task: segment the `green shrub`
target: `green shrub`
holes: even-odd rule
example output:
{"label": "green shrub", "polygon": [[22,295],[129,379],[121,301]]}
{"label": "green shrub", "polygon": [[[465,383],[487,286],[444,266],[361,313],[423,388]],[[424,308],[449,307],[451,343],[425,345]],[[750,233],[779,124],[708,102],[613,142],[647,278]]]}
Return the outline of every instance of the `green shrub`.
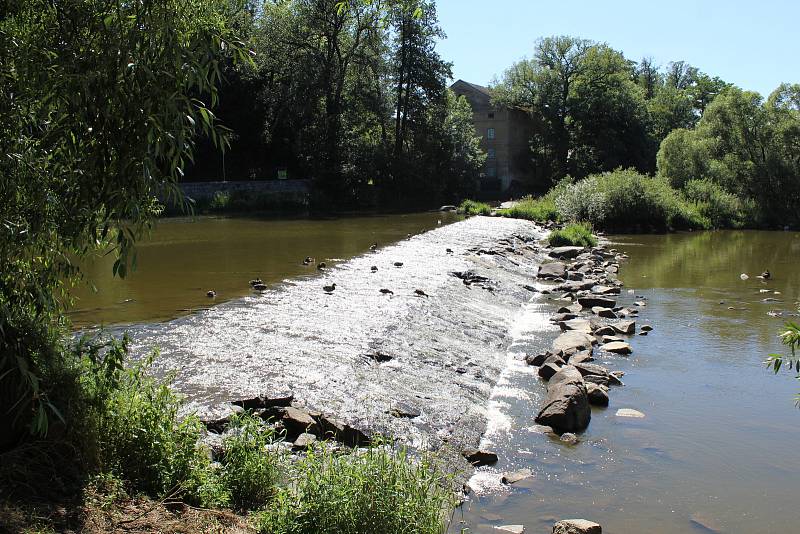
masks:
{"label": "green shrub", "polygon": [[457,212],[466,215],[484,215],[486,216],[491,215],[492,209],[488,204],[470,200],[464,200],[459,207]]}
{"label": "green shrub", "polygon": [[262,507],[271,499],[275,492],[275,486],[279,472],[275,455],[267,450],[267,446],[275,441],[274,431],[255,416],[245,414],[240,416],[232,416],[229,425],[229,433],[224,440],[225,455],[222,460],[222,479],[229,494],[232,505],[242,509],[253,509]]}
{"label": "green shrub", "polygon": [[216,191],[210,201],[209,208],[214,211],[219,211],[226,210],[229,206],[231,202],[231,197],[230,193],[222,191]]}
{"label": "green shrub", "polygon": [[203,477],[197,472],[209,469],[210,460],[196,444],[204,427],[194,415],[179,421],[180,398],[170,389],[170,379],[160,381],[148,374],[155,353],[130,367],[126,367],[129,340],[126,334],[122,340],[111,339],[103,342],[83,338],[75,349],[84,367],[81,379],[82,392],[81,409],[72,414],[80,434],[73,438],[91,457],[96,468],[128,482],[133,490],[159,496],[170,493],[181,494],[198,479]]}
{"label": "green shrub", "polygon": [[695,203],[700,214],[708,220],[711,227],[718,228],[740,227],[744,220],[744,216],[742,204],[736,196],[726,191],[719,185],[709,180],[690,180],[684,185],[683,194],[688,200]]}
{"label": "green shrub", "polygon": [[548,241],[551,246],[570,246],[593,247],[597,245],[597,239],[592,233],[592,226],[588,223],[573,223],[562,229],[552,231],[548,237]]}
{"label": "green shrub", "polygon": [[671,187],[665,180],[640,174],[633,170],[618,170],[612,172],[592,175],[581,181],[563,187],[556,199],[556,206],[563,219],[570,221],[588,221],[595,227],[607,230],[640,230],[652,229],[657,230],[699,228],[706,228],[709,223],[698,211],[697,207],[687,202],[679,192]]}
{"label": "green shrub", "polygon": [[419,534],[441,534],[445,532],[447,512],[455,505],[448,483],[432,464],[424,459],[416,462],[404,451],[395,452],[380,446],[374,446],[364,451],[338,456],[318,446],[296,465],[289,484],[281,488],[271,506],[259,515],[256,525],[263,534],[359,534],[368,532],[378,534],[410,533]]}
{"label": "green shrub", "polygon": [[506,217],[523,219],[540,222],[555,221],[559,220],[559,213],[556,207],[555,202],[551,195],[547,195],[538,199],[528,196],[523,198],[510,208],[499,210],[498,213],[502,216]]}

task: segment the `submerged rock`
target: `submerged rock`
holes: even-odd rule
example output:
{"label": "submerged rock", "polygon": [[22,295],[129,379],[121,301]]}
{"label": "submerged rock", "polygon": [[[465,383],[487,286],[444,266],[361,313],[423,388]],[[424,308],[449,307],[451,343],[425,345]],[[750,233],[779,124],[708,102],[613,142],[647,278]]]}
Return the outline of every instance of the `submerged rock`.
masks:
{"label": "submerged rock", "polygon": [[553,527],[552,534],[602,534],[602,529],[599,524],[583,519],[565,519],[557,522]]}
{"label": "submerged rock", "polygon": [[504,474],[501,479],[501,482],[504,484],[510,485],[532,477],[533,475],[532,470],[524,469]]}
{"label": "submerged rock", "polygon": [[537,423],[551,427],[557,432],[571,432],[583,430],[589,423],[591,416],[585,384],[580,372],[573,366],[568,365],[559,370],[550,380],[548,385],[546,402],[535,419]]}
{"label": "submerged rock", "polygon": [[624,408],[617,410],[616,415],[617,417],[638,418],[644,418],[645,414],[637,410],[628,408]]}
{"label": "submerged rock", "polygon": [[498,458],[497,454],[491,451],[469,448],[462,451],[462,456],[471,464],[476,467],[493,464],[497,462]]}
{"label": "submerged rock", "polygon": [[559,437],[560,441],[566,444],[571,445],[577,445],[580,441],[579,437],[575,433],[565,432]]}

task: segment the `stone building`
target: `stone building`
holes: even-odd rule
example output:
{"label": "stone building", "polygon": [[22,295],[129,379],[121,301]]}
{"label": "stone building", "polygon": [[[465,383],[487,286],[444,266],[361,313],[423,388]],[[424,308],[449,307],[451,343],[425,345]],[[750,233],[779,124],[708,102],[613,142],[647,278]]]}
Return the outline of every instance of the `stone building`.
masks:
{"label": "stone building", "polygon": [[480,190],[483,195],[490,197],[494,196],[499,197],[522,193],[530,188],[528,182],[531,175],[531,159],[529,153],[529,142],[532,131],[532,122],[529,114],[523,109],[491,105],[489,88],[459,80],[450,87],[457,96],[464,96],[473,109],[473,120],[477,133],[481,138],[481,147],[487,154],[486,164],[480,180]]}

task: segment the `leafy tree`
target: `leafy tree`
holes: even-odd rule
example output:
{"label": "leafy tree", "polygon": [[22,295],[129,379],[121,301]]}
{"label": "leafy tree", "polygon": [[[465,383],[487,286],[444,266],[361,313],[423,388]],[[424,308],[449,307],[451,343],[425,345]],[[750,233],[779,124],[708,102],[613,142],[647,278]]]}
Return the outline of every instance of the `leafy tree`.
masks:
{"label": "leafy tree", "polygon": [[784,224],[796,220],[800,201],[800,161],[798,154],[800,139],[800,112],[794,109],[791,103],[791,89],[783,86],[765,103],[759,93],[743,91],[735,87],[727,88],[711,102],[694,130],[675,130],[662,143],[658,158],[658,171],[675,186],[681,186],[691,179],[707,179],[720,185],[743,201],[753,202],[759,209],[761,222]]}
{"label": "leafy tree", "polygon": [[644,97],[646,91],[637,85],[635,68],[622,54],[603,44],[566,36],[544,38],[538,42],[532,59],[520,61],[507,70],[502,80],[493,87],[495,101],[500,104],[522,107],[529,110],[537,127],[531,141],[533,162],[553,182],[568,174],[579,177],[600,170],[610,170],[619,166],[633,166],[644,170],[651,167],[655,148],[647,134],[647,118]]}
{"label": "leafy tree", "polygon": [[[137,2],[82,0],[67,2],[31,1],[6,3],[0,23],[0,131],[0,359],[0,394],[4,411],[0,431],[3,441],[14,439],[24,427],[43,434],[52,415],[61,416],[55,389],[58,371],[69,363],[59,341],[67,285],[78,274],[73,259],[106,243],[112,242],[118,258],[113,271],[123,277],[136,258],[132,246],[159,210],[158,195],[180,199],[176,183],[191,160],[196,135],[204,133],[223,146],[227,132],[217,124],[210,109],[217,101],[221,57],[226,54],[238,61],[247,60],[246,50],[227,26],[236,5],[206,0],[144,0]],[[205,102],[196,96],[209,95]]]}

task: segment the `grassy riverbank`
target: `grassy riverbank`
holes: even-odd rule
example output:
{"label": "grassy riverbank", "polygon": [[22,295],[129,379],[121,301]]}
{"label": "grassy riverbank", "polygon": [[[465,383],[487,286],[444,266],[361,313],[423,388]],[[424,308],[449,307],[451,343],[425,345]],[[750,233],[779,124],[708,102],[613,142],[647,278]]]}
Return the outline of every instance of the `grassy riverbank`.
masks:
{"label": "grassy riverbank", "polygon": [[127,365],[127,339],[83,341],[68,349],[72,352],[65,360],[75,364],[62,370],[64,388],[52,392],[68,410],[60,414],[69,424],[52,428],[46,440],[24,442],[0,454],[0,523],[20,532],[56,532],[70,529],[82,532],[103,532],[124,525],[142,525],[143,532],[158,518],[185,516],[184,532],[207,532],[209,528],[237,528],[244,532],[282,533],[319,532],[413,532],[423,534],[441,533],[454,503],[450,481],[426,458],[417,458],[379,442],[358,451],[322,441],[294,458],[282,444],[283,434],[258,416],[246,414],[230,416],[220,450],[213,451],[201,440],[207,432],[197,416],[178,417],[181,401],[167,382],[154,379],[149,372],[150,358],[137,364]]}

